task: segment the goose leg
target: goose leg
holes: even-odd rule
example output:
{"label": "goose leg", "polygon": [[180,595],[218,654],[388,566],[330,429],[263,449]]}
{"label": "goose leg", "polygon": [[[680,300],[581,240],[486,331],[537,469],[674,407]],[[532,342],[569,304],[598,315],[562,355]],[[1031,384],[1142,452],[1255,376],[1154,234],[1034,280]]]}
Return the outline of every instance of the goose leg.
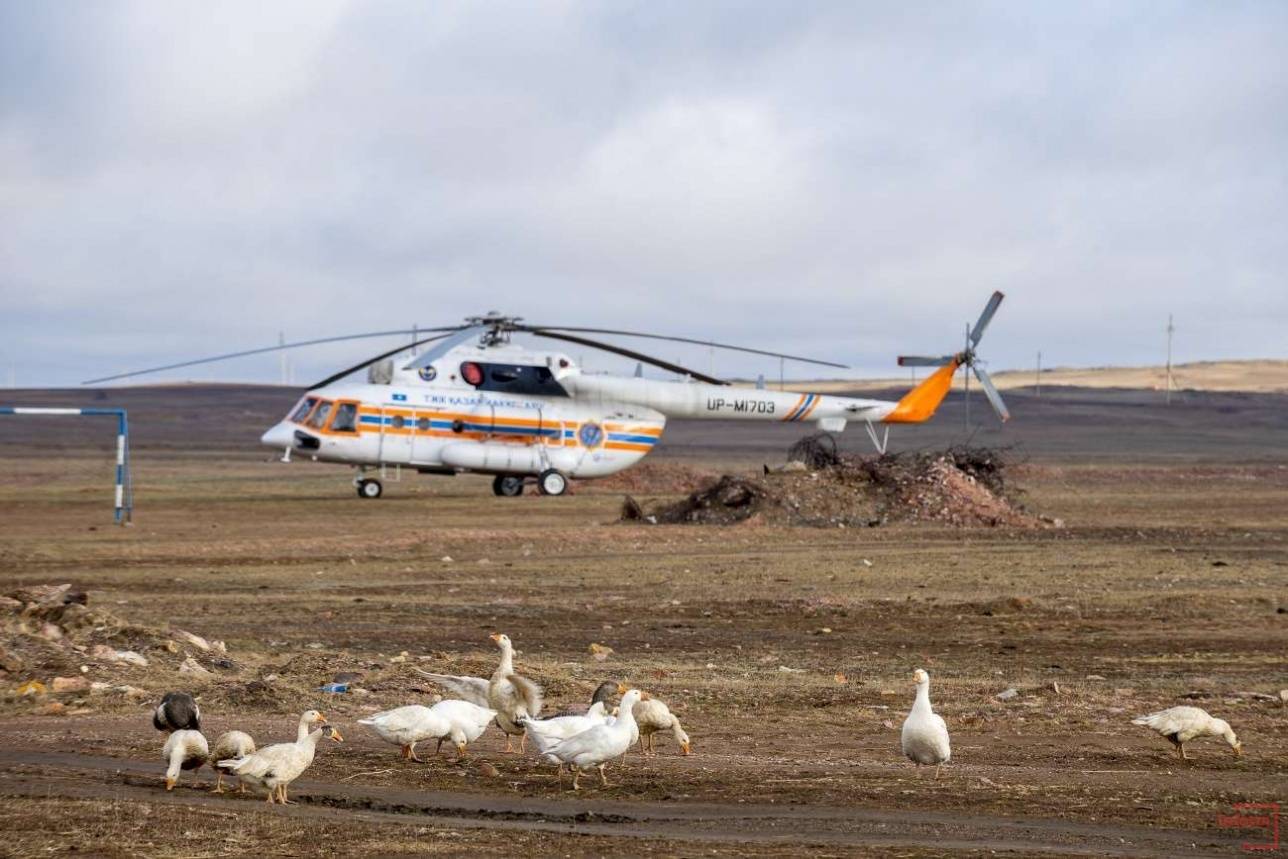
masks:
{"label": "goose leg", "polygon": [[605,764],[601,763],[598,767],[601,779],[601,784],[607,788],[608,784],[604,770]]}
{"label": "goose leg", "polygon": [[520,749],[520,753],[522,754],[526,752],[526,743],[527,735],[526,730],[521,736]]}
{"label": "goose leg", "polygon": [[415,754],[415,741],[407,746],[407,752],[410,760],[421,763],[425,762]]}
{"label": "goose leg", "polygon": [[224,792],[222,788],[222,771],[216,768],[217,776],[217,780],[212,792],[218,794]]}
{"label": "goose leg", "polygon": [[935,778],[937,781],[940,775],[941,765],[936,765],[935,776]]}
{"label": "goose leg", "polygon": [[435,755],[439,755],[445,738],[439,737],[437,740]]}
{"label": "goose leg", "polygon": [[510,734],[505,734],[506,740],[506,745],[504,751],[506,753],[514,753],[514,750],[512,746],[512,740]]}
{"label": "goose leg", "polygon": [[573,765],[573,790],[575,791],[579,790],[579,783],[580,767]]}
{"label": "goose leg", "polygon": [[641,756],[645,756],[646,752],[645,747],[645,736],[641,733],[638,740],[638,751]]}

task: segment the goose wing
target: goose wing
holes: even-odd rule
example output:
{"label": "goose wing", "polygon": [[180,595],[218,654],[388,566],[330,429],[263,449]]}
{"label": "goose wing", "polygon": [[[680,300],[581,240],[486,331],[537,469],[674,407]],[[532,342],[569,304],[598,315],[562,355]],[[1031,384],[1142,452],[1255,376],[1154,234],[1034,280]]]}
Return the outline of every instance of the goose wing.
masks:
{"label": "goose wing", "polygon": [[416,668],[416,671],[464,700],[479,706],[487,707],[489,683],[487,679],[475,677],[436,674]]}

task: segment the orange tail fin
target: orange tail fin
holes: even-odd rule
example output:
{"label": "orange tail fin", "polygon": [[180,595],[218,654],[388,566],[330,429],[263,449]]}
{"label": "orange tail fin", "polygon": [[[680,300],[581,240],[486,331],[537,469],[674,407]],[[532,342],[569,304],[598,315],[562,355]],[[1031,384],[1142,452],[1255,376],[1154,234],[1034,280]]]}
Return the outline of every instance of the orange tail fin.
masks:
{"label": "orange tail fin", "polygon": [[891,413],[882,420],[886,423],[918,423],[926,421],[933,415],[953,384],[954,375],[961,362],[955,358],[941,367],[902,398]]}

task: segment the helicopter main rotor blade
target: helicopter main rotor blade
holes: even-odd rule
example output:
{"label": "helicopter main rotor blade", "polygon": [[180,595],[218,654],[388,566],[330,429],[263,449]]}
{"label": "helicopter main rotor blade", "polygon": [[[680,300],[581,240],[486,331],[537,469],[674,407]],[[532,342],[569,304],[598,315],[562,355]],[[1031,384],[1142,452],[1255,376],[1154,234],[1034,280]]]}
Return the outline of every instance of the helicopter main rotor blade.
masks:
{"label": "helicopter main rotor blade", "polygon": [[973,371],[985,392],[987,398],[1002,422],[1006,422],[1010,417],[1009,412],[988,373],[977,364],[972,364],[969,370]]}
{"label": "helicopter main rotor blade", "polygon": [[689,376],[700,381],[715,385],[728,385],[728,382],[679,365],[619,346],[571,334],[525,325],[514,329],[537,336],[574,343],[616,354],[658,367],[667,371]]}
{"label": "helicopter main rotor blade", "polygon": [[432,332],[457,330],[462,326],[451,326],[425,329],[405,329],[321,338],[230,353],[102,377],[84,381],[83,385],[97,384],[142,375],[261,354],[283,350],[344,341],[409,334],[414,335]]}
{"label": "helicopter main rotor blade", "polygon": [[390,357],[414,347],[440,340],[451,335],[449,332],[403,344],[395,348],[335,373],[316,383],[310,385],[308,389],[315,389],[324,387],[350,374],[386,358]]}
{"label": "helicopter main rotor blade", "polygon": [[977,346],[985,331],[1004,297],[1002,291],[995,291],[990,298],[973,329],[970,334],[970,345],[972,349]]}
{"label": "helicopter main rotor blade", "polygon": [[954,360],[957,356],[950,355],[946,356],[933,357],[921,356],[899,356],[897,362],[899,366],[912,367],[940,367]]}
{"label": "helicopter main rotor blade", "polygon": [[804,363],[847,369],[847,365],[829,361],[715,342],[690,338],[620,330],[561,326],[531,326],[548,331],[552,330],[596,334],[637,337],[706,346],[728,350],[779,358]]}

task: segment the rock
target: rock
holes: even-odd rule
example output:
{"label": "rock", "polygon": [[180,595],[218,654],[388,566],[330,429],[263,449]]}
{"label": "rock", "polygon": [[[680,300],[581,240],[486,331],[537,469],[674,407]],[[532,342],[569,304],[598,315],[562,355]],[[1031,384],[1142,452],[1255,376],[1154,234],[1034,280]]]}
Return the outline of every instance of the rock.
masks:
{"label": "rock", "polygon": [[189,656],[181,664],[178,669],[180,673],[189,674],[201,677],[209,677],[213,676],[212,672],[197,663],[193,657]]}
{"label": "rock", "polygon": [[0,669],[11,674],[17,674],[22,670],[24,663],[18,656],[0,646]]}
{"label": "rock", "polygon": [[52,702],[48,704],[40,711],[42,715],[65,715],[66,707],[62,702]]}
{"label": "rock", "polygon": [[485,761],[482,761],[479,766],[479,771],[485,776],[491,778],[496,778],[500,776],[500,771],[493,765]]}
{"label": "rock", "polygon": [[227,647],[225,643],[221,640],[216,640],[211,643],[213,648],[218,652],[226,654],[227,652]]}
{"label": "rock", "polygon": [[1283,689],[1278,691],[1278,696],[1282,704],[1288,705],[1288,689]]}
{"label": "rock", "polygon": [[1011,700],[1019,696],[1019,691],[1015,687],[1011,687],[999,693],[995,697],[999,700],[1006,701]]}
{"label": "rock", "polygon": [[211,650],[211,645],[206,639],[189,632],[182,630],[176,629],[172,631],[176,637],[203,651],[207,651]]}
{"label": "rock", "polygon": [[115,691],[123,694],[132,699],[144,699],[150,697],[148,691],[140,688],[129,685],[119,685],[115,687]]}
{"label": "rock", "polygon": [[63,639],[64,635],[62,628],[53,623],[47,622],[42,625],[40,632],[41,636],[51,641],[59,641]]}
{"label": "rock", "polygon": [[446,555],[441,558],[441,562],[445,563],[449,563],[453,562],[453,558],[449,555]]}
{"label": "rock", "polygon": [[55,677],[51,682],[51,689],[55,694],[81,692],[90,690],[90,682],[84,677]]}
{"label": "rock", "polygon": [[115,657],[117,661],[139,667],[146,667],[150,664],[147,658],[134,651],[117,651]]}
{"label": "rock", "polygon": [[22,610],[24,604],[19,600],[8,597],[0,597],[0,610],[4,611],[17,612]]}
{"label": "rock", "polygon": [[847,683],[848,679],[844,673],[838,672],[834,674],[834,679],[835,683],[839,685],[843,685]]}
{"label": "rock", "polygon": [[95,681],[90,683],[90,690],[91,694],[102,694],[112,690],[112,685],[108,683],[99,681]]}
{"label": "rock", "polygon": [[1086,675],[1085,679],[1095,681],[1102,681],[1106,679],[1105,677],[1097,674],[1090,674]]}

